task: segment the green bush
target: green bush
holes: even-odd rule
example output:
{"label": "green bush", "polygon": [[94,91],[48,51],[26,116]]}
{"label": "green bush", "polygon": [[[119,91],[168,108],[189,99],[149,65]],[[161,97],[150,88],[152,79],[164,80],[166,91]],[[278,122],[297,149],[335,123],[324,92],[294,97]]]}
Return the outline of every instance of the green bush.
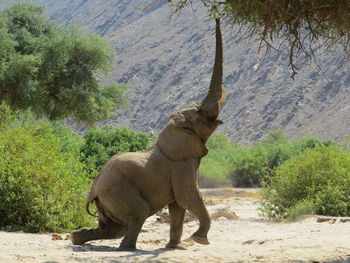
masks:
{"label": "green bush", "polygon": [[262,192],[263,201],[262,204],[262,210],[263,214],[271,218],[280,220],[287,218],[292,219],[302,214],[309,213],[314,213],[323,215],[342,216],[350,216],[350,152],[338,148],[332,145],[328,146],[319,145],[314,148],[307,149],[298,156],[287,161],[277,168],[275,176],[269,178],[269,181],[264,183],[264,188]]}
{"label": "green bush", "polygon": [[85,142],[81,149],[82,156],[82,160],[85,164],[89,165],[91,169],[100,170],[107,160],[112,156],[118,153],[123,152],[134,152],[143,150],[147,148],[149,136],[147,134],[140,132],[136,132],[129,128],[123,127],[119,127],[105,126],[101,128],[93,128],[87,131],[84,136]]}
{"label": "green bush", "polygon": [[[57,130],[61,130],[60,134],[68,134],[67,130],[62,133],[63,128],[58,128],[58,124],[52,125],[49,121],[43,120],[39,121],[34,119],[29,113],[19,114],[11,112],[8,106],[1,104],[0,109],[0,197],[0,228],[10,230],[21,230],[33,232],[40,231],[67,231],[92,224],[93,219],[85,215],[83,204],[87,195],[90,183],[85,167],[79,160],[76,150],[69,150],[66,145],[62,143],[65,139],[57,134]],[[1,114],[6,112],[6,116]]]}
{"label": "green bush", "polygon": [[331,145],[334,143],[330,141],[320,141],[311,137],[305,137],[299,140],[294,141],[290,141],[279,131],[277,131],[268,133],[267,137],[256,143],[250,147],[242,149],[239,154],[237,154],[232,158],[231,163],[230,173],[229,175],[233,185],[237,187],[254,187],[261,186],[261,184],[267,177],[274,176],[276,168],[282,164],[287,160],[300,154],[306,149],[310,148],[314,148],[321,145]]}
{"label": "green bush", "polygon": [[238,187],[255,187],[260,186],[260,182],[267,176],[269,171],[268,166],[268,160],[267,151],[262,147],[255,147],[242,150],[239,155],[235,155],[237,156],[231,160],[231,171],[229,175],[233,186]]}
{"label": "green bush", "polygon": [[[280,131],[274,131],[268,133],[266,137],[249,147],[245,147],[232,143],[224,133],[215,134],[211,136],[206,145],[209,150],[208,155],[202,159],[200,167],[200,172],[203,177],[201,180],[205,185],[220,185],[219,181],[225,183],[230,182],[235,187],[259,187],[263,181],[272,176],[274,176],[276,168],[291,158],[299,155],[306,149],[314,148],[322,145],[329,146],[335,144],[331,141],[321,141],[311,137],[307,137],[294,141],[289,141],[287,137]],[[206,181],[210,182],[207,184]]]}
{"label": "green bush", "polygon": [[49,122],[53,130],[52,132],[55,134],[60,143],[61,148],[61,152],[66,153],[71,153],[75,154],[79,159],[81,154],[80,150],[84,143],[84,139],[79,135],[72,130],[72,128],[65,126],[62,125],[58,122],[53,122],[51,121]]}
{"label": "green bush", "polygon": [[208,178],[215,181],[219,180],[222,181],[227,181],[227,175],[229,174],[231,167],[230,163],[233,157],[234,158],[240,149],[240,147],[232,143],[227,136],[223,133],[218,133],[210,137],[206,145],[209,151],[207,155],[202,159],[200,167],[200,172],[203,177]]}

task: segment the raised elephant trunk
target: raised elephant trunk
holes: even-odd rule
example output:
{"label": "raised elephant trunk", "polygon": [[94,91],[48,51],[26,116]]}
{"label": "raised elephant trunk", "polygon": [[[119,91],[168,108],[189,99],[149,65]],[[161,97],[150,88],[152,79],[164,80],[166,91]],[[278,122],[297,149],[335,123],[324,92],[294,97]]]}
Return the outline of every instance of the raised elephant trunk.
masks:
{"label": "raised elephant trunk", "polygon": [[208,94],[207,95],[202,102],[201,109],[208,117],[212,119],[216,119],[219,113],[220,108],[226,100],[226,92],[222,85],[223,79],[223,48],[221,32],[220,27],[220,20],[216,18],[216,49],[214,66],[211,80]]}

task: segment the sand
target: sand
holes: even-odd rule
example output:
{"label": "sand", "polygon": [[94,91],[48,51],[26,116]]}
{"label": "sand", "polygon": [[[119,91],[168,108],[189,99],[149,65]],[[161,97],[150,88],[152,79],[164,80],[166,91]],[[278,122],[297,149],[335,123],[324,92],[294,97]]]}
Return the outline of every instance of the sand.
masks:
{"label": "sand", "polygon": [[[0,261],[5,263],[18,262],[30,263],[35,262],[44,262],[48,263],[61,262],[106,262],[110,263],[127,262],[221,262],[327,262],[350,262],[350,218],[335,218],[315,216],[307,216],[295,222],[287,223],[279,223],[273,222],[259,216],[259,202],[256,190],[242,189],[203,190],[208,209],[214,217],[209,235],[210,245],[202,245],[190,242],[183,242],[184,250],[172,250],[163,248],[167,242],[169,233],[169,226],[167,222],[159,223],[159,215],[152,216],[147,220],[139,237],[137,246],[139,250],[131,252],[123,252],[115,251],[121,240],[113,240],[93,241],[81,246],[73,246],[65,233],[56,235],[52,233],[39,234],[0,232]],[[184,240],[194,232],[198,225],[197,220],[189,221],[184,226]]]}

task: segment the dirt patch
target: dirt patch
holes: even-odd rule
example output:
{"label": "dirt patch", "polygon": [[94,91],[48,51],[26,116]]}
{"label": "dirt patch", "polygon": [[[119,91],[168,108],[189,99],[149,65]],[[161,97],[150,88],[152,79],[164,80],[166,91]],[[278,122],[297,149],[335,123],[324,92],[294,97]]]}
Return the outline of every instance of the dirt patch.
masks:
{"label": "dirt patch", "polygon": [[52,240],[70,240],[70,236],[69,234],[63,235],[55,233],[53,233],[52,236]]}
{"label": "dirt patch", "polygon": [[[204,189],[204,197],[212,201],[208,207],[209,213],[214,217],[208,237],[210,245],[201,245],[188,238],[198,229],[198,221],[188,219],[184,225],[182,241],[178,249],[164,249],[169,239],[169,226],[166,214],[155,215],[147,219],[139,236],[137,246],[139,250],[130,252],[121,252],[117,250],[121,240],[103,240],[91,241],[81,246],[73,246],[68,238],[68,234],[36,234],[0,232],[0,262],[13,263],[25,262],[30,263],[44,262],[67,263],[77,262],[96,263],[104,262],[109,263],[138,262],[145,263],[167,262],[171,263],[226,262],[293,262],[308,263],[313,262],[350,263],[350,218],[343,218],[308,216],[297,222],[283,223],[275,223],[259,216],[259,204],[256,199],[249,197],[243,198],[246,194],[239,189],[234,191],[216,190],[207,194]],[[158,218],[164,218],[164,222],[160,223]],[[225,199],[216,198],[223,195]],[[227,198],[227,193],[233,196]],[[237,194],[241,197],[238,201]],[[321,223],[319,218],[323,218]]]}

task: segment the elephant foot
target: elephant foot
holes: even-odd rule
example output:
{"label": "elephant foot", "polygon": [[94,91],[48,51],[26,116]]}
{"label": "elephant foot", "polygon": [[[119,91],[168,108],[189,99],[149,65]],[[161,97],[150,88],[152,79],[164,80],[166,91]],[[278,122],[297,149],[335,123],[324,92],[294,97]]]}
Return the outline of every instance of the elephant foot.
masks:
{"label": "elephant foot", "polygon": [[136,249],[137,251],[136,246],[121,246],[116,250],[119,251],[136,251]]}
{"label": "elephant foot", "polygon": [[204,245],[208,245],[210,244],[207,238],[203,237],[195,236],[197,235],[192,235],[191,237],[185,240],[185,242],[188,242],[193,241],[200,244]]}
{"label": "elephant foot", "polygon": [[209,242],[207,238],[196,236],[192,236],[191,238],[197,243],[204,245],[209,245]]}
{"label": "elephant foot", "polygon": [[70,238],[73,245],[81,245],[87,242],[88,241],[87,236],[87,235],[89,232],[89,230],[87,229],[81,229],[70,233]]}
{"label": "elephant foot", "polygon": [[169,249],[176,249],[181,250],[185,250],[187,249],[179,245],[179,243],[174,243],[170,242],[168,243],[167,243],[165,247]]}

